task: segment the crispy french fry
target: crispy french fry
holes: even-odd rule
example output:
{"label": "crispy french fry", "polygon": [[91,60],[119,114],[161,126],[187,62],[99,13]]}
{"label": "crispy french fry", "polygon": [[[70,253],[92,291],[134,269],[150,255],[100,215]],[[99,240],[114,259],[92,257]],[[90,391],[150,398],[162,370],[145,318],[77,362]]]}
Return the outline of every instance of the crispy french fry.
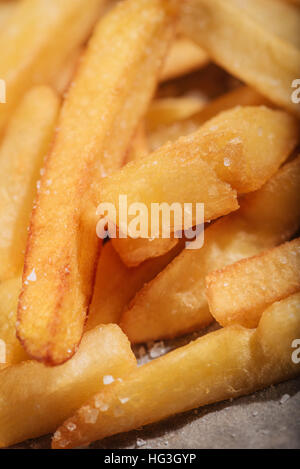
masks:
{"label": "crispy french fry", "polygon": [[184,74],[189,73],[206,65],[209,60],[209,56],[195,43],[186,37],[178,36],[174,42],[169,52],[160,77],[161,81],[169,80]]}
{"label": "crispy french fry", "polygon": [[49,365],[56,365],[64,362],[73,355],[81,338],[87,310],[92,294],[93,280],[99,249],[99,241],[96,236],[96,220],[95,213],[99,200],[95,188],[104,173],[110,173],[121,165],[133,134],[146,110],[155,89],[158,73],[169,43],[174,35],[174,24],[178,11],[179,2],[175,0],[126,0],[113,9],[99,22],[63,107],[54,146],[47,163],[36,206],[32,218],[23,277],[23,286],[18,309],[18,335],[29,355]]}
{"label": "crispy french fry", "polygon": [[186,119],[203,109],[206,103],[206,99],[196,96],[182,96],[184,97],[168,98],[162,98],[154,100],[151,104],[146,117],[147,128],[148,132],[152,132],[156,128],[162,125],[169,125],[175,122]]}
{"label": "crispy french fry", "polygon": [[96,278],[93,297],[89,310],[89,314],[86,329],[90,329],[100,324],[118,323],[124,309],[137,292],[142,288],[144,284],[156,276],[183,248],[183,243],[178,244],[175,248],[163,256],[147,261],[135,268],[128,268],[120,259],[118,255],[113,248],[112,243],[110,242],[104,246],[100,256],[97,268]]}
{"label": "crispy french fry", "polygon": [[21,277],[16,277],[0,284],[0,339],[5,343],[5,361],[6,365],[10,365],[15,364],[27,359],[28,356],[16,337],[16,316],[18,300],[22,284]]}
{"label": "crispy french fry", "polygon": [[264,310],[273,303],[300,291],[300,238],[296,239],[264,252],[256,256],[242,260],[215,272],[211,272],[206,278],[206,294],[211,314],[223,326],[238,324],[251,328],[257,327],[261,316]]}
{"label": "crispy french fry", "polygon": [[[76,447],[111,435],[130,430],[165,418],[176,413],[183,412],[193,408],[251,393],[266,386],[297,376],[300,372],[300,364],[292,363],[292,343],[300,335],[300,294],[296,294],[270,307],[264,313],[257,329],[251,330],[237,325],[224,328],[206,335],[188,345],[177,349],[139,368],[121,382],[112,384],[92,398],[61,426],[54,435],[52,443],[54,449]],[[93,421],[88,417],[93,414]]]}
{"label": "crispy french fry", "polygon": [[[288,26],[279,36],[278,31],[274,32],[272,17],[270,13],[270,7],[264,8],[264,16],[261,15],[263,8],[260,9],[259,19],[253,18],[253,6],[251,15],[246,9],[242,9],[235,4],[235,0],[192,0],[183,4],[182,29],[187,35],[205,49],[213,60],[231,73],[256,89],[272,101],[300,116],[300,107],[291,100],[291,86],[293,81],[298,75],[300,67],[300,54],[299,41],[296,46],[294,41],[287,40],[287,34]],[[282,3],[281,8],[285,11],[284,18],[295,16],[293,21],[298,31],[300,24],[300,13],[299,9],[287,4]],[[256,0],[247,3],[259,4],[261,0]],[[289,13],[292,7],[293,12]]]}
{"label": "crispy french fry", "polygon": [[27,92],[13,116],[0,148],[0,278],[0,282],[20,274],[23,267],[27,235],[27,231],[34,198],[36,194],[36,185],[45,156],[49,150],[58,114],[60,103],[58,96],[49,88],[45,86],[39,86]]}
{"label": "crispy french fry", "polygon": [[221,112],[235,107],[236,106],[255,106],[269,104],[264,97],[248,86],[241,86],[234,89],[209,102],[201,111],[186,119],[172,123],[174,124],[161,126],[152,129],[148,135],[149,145],[152,151],[158,148],[167,142],[177,140],[179,137],[190,134],[194,132],[209,119],[214,117]]}
{"label": "crispy french fry", "polygon": [[140,291],[122,317],[121,326],[132,342],[141,342],[176,336],[202,328],[212,321],[205,295],[205,277],[210,272],[224,267],[246,257],[253,256],[290,238],[300,228],[300,156],[295,160],[286,164],[258,191],[248,195],[242,199],[240,210],[218,221],[204,231],[204,245],[201,249],[192,251],[185,250],[178,256],[155,278]]}
{"label": "crispy french fry", "polygon": [[[211,220],[236,209],[234,201],[234,192],[230,191],[230,186],[221,184],[228,183],[236,190],[242,193],[257,190],[272,176],[294,148],[299,138],[299,123],[285,112],[272,110],[262,106],[260,107],[238,107],[222,113],[207,122],[196,132],[173,143],[166,144],[144,159],[133,162],[103,181],[101,192],[102,201],[112,204],[117,210],[117,220],[120,220],[119,195],[126,194],[128,206],[135,203],[143,203],[148,209],[148,226],[154,225],[151,215],[151,203],[191,203],[202,202],[205,206],[205,220]],[[133,216],[123,223],[122,230],[126,227],[127,231],[131,237],[130,226]],[[168,228],[176,232],[175,221],[170,219]],[[160,228],[155,226],[156,232],[151,232],[153,236],[157,236]],[[196,224],[194,217],[191,223]],[[218,189],[212,192],[212,188]]]}
{"label": "crispy french fry", "polygon": [[53,82],[53,86],[57,91],[60,95],[64,95],[68,88],[79,64],[80,58],[84,51],[83,47],[78,47],[78,49],[74,50],[68,58],[65,63],[64,67],[54,78]]}
{"label": "crispy french fry", "polygon": [[0,133],[17,104],[27,89],[34,85],[43,84],[52,84],[59,71],[64,68],[65,62],[72,54],[86,39],[106,0],[90,0],[88,9],[85,0],[31,0],[23,0],[18,3],[12,16],[0,30],[0,44],[2,44],[0,60],[0,76],[6,83],[8,100],[5,105],[1,105],[0,124]]}
{"label": "crispy french fry", "polygon": [[91,396],[104,386],[103,377],[107,375],[115,379],[124,377],[135,368],[136,362],[128,341],[117,325],[107,325],[98,327],[86,333],[75,356],[67,363],[58,367],[50,368],[34,361],[27,361],[17,365],[11,366],[0,372],[0,447],[6,446],[51,432]]}

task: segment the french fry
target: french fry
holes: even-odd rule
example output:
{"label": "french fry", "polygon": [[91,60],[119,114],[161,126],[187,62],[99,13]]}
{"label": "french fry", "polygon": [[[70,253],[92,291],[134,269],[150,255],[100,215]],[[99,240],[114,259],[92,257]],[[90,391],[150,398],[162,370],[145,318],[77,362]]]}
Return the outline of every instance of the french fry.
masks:
{"label": "french fry", "polygon": [[[264,313],[257,329],[252,330],[237,326],[230,326],[204,336],[186,346],[177,349],[139,368],[121,382],[114,383],[88,401],[70,418],[58,430],[54,435],[52,445],[54,449],[76,447],[115,434],[133,429],[165,418],[171,415],[201,406],[251,393],[266,386],[295,377],[300,374],[300,364],[292,363],[292,343],[300,335],[300,294],[296,294],[270,307]],[[90,414],[94,416],[94,420],[89,419]]]}
{"label": "french fry", "polygon": [[[127,195],[127,204],[142,203],[148,208],[148,226],[154,225],[150,215],[152,203],[191,203],[202,202],[205,206],[205,221],[211,220],[236,209],[234,201],[234,193],[223,181],[230,184],[234,189],[242,193],[253,191],[259,188],[274,174],[296,145],[299,138],[299,123],[285,112],[272,110],[262,106],[260,107],[238,107],[222,113],[205,123],[198,132],[163,146],[145,158],[131,163],[103,181],[101,192],[102,201],[110,203],[117,209],[117,220],[120,220],[119,194]],[[130,226],[133,216],[124,222],[122,230],[126,224],[127,233],[131,236]],[[176,232],[175,221],[170,219],[168,228]],[[159,227],[154,227],[158,232],[151,232],[152,236],[159,236]],[[191,223],[196,224],[194,217]]]}
{"label": "french fry", "polygon": [[5,345],[5,361],[6,365],[16,364],[24,360],[28,359],[28,356],[16,337],[16,316],[18,300],[22,284],[21,277],[17,277],[1,283],[0,286],[0,340],[2,340]]}
{"label": "french fry", "polygon": [[[287,27],[281,35],[274,31],[272,25],[272,15],[270,15],[270,6],[264,9],[264,15],[261,14],[262,8],[258,19],[244,9],[237,6],[235,0],[192,0],[183,4],[182,31],[206,50],[212,59],[235,76],[256,89],[262,94],[275,103],[300,116],[300,107],[291,101],[291,86],[293,81],[298,75],[300,67],[300,53],[299,42],[296,46],[294,41],[287,40]],[[300,10],[290,5],[282,3],[281,8],[285,11],[284,18],[295,16],[293,22],[299,31],[300,21]],[[253,0],[249,3],[260,4],[260,0]],[[289,12],[292,7],[293,13]]]}
{"label": "french fry", "polygon": [[169,125],[175,122],[186,119],[191,116],[202,110],[206,103],[205,99],[195,96],[183,96],[183,97],[155,99],[151,104],[146,117],[147,128],[148,132],[152,132],[156,128],[162,125]]}
{"label": "french fry", "polygon": [[208,63],[209,59],[208,55],[195,43],[186,37],[178,36],[174,42],[169,52],[164,65],[160,79],[162,81],[169,80],[184,74],[189,73],[204,66]]}
{"label": "french fry", "polygon": [[54,146],[47,162],[36,206],[32,217],[23,276],[23,286],[18,309],[18,336],[30,356],[49,365],[58,365],[69,359],[74,353],[82,335],[87,309],[92,295],[93,281],[100,243],[96,235],[96,210],[99,200],[95,189],[104,173],[109,174],[121,165],[134,132],[146,110],[154,91],[161,64],[174,33],[174,27],[179,5],[178,0],[126,0],[108,13],[99,23],[91,40],[62,110]]}
{"label": "french fry", "polygon": [[[258,254],[264,250],[275,246],[289,239],[300,228],[300,156],[295,160],[286,164],[258,191],[248,195],[241,200],[241,208],[236,212],[218,221],[205,230],[204,235],[205,239],[203,247],[198,250],[185,250],[170,263],[159,275],[146,285],[136,296],[129,307],[122,316],[121,325],[131,342],[141,342],[176,336],[202,328],[209,324],[212,320],[205,295],[205,277],[209,272],[220,269],[241,259]],[[162,292],[168,292],[167,296]]]}
{"label": "french fry", "polygon": [[43,0],[23,0],[18,3],[12,16],[0,30],[0,42],[2,46],[0,60],[0,78],[5,80],[8,98],[5,106],[1,105],[0,124],[0,134],[17,104],[29,87],[41,84],[52,84],[57,74],[64,68],[65,62],[72,54],[86,39],[105,4],[105,0],[90,0],[88,9],[85,0]]}
{"label": "french fry", "polygon": [[60,103],[58,96],[49,88],[45,86],[39,86],[27,92],[14,114],[1,145],[0,151],[0,282],[1,282],[20,274],[23,267],[27,235],[27,231],[34,198],[36,194],[36,185],[45,156],[50,149],[50,144],[53,137],[55,125],[57,120]]}
{"label": "french fry", "polygon": [[123,378],[136,367],[136,361],[126,337],[116,325],[107,325],[98,327],[86,333],[75,356],[69,362],[58,367],[49,368],[42,364],[34,361],[28,361],[10,367],[0,372],[0,447],[8,446],[26,439],[36,437],[51,432],[91,396],[105,385],[103,378],[107,376],[117,380]]}
{"label": "french fry", "polygon": [[78,66],[79,65],[80,57],[83,53],[84,50],[83,47],[78,47],[70,56],[66,61],[63,69],[54,78],[53,82],[53,86],[59,94],[63,96],[66,92],[70,84]]}
{"label": "french fry", "polygon": [[223,326],[238,324],[251,328],[257,327],[261,316],[264,310],[273,303],[300,291],[300,238],[296,239],[264,252],[257,256],[242,260],[223,269],[209,274],[206,278],[206,295],[211,313],[216,320]]}
{"label": "french fry", "polygon": [[99,259],[96,276],[93,298],[89,310],[89,314],[86,329],[88,330],[100,324],[118,323],[124,309],[137,292],[142,288],[144,284],[156,276],[183,248],[183,243],[178,244],[175,248],[163,256],[147,261],[135,268],[128,268],[120,259],[118,255],[113,248],[112,243],[110,242],[104,246]]}
{"label": "french fry", "polygon": [[156,128],[152,128],[151,132],[148,133],[149,146],[152,151],[158,148],[167,142],[177,140],[179,137],[193,133],[208,120],[214,117],[221,112],[235,107],[236,106],[247,106],[270,105],[264,97],[248,86],[240,86],[208,102],[208,104],[202,110],[186,119],[175,122],[169,125],[161,125]]}

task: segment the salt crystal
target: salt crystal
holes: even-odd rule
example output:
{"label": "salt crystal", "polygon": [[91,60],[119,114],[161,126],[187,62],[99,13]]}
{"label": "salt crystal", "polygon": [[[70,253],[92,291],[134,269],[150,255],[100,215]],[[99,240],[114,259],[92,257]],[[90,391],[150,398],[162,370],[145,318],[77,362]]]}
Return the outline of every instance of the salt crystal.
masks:
{"label": "salt crystal", "polygon": [[229,167],[231,163],[230,160],[230,159],[225,157],[224,160],[224,166]]}
{"label": "salt crystal", "polygon": [[114,380],[113,376],[109,375],[105,375],[104,377],[103,375],[103,384],[106,385],[110,384],[115,381]]}
{"label": "salt crystal", "polygon": [[84,419],[85,423],[90,424],[95,424],[98,418],[99,412],[97,409],[87,408],[85,408],[84,413]]}
{"label": "salt crystal", "polygon": [[161,341],[156,343],[155,343],[151,349],[149,353],[150,357],[152,358],[156,358],[164,354],[165,352],[165,346],[163,341]]}

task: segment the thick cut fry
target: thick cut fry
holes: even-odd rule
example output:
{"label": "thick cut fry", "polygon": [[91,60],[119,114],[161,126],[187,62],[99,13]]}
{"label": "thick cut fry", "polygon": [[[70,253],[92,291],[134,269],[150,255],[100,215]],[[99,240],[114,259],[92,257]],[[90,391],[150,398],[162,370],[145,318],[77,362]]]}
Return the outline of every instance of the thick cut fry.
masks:
{"label": "thick cut fry", "polygon": [[186,119],[191,116],[202,110],[206,103],[206,99],[196,96],[182,96],[184,97],[168,98],[162,98],[154,100],[151,104],[146,117],[147,128],[148,132],[152,132],[156,128],[162,125],[169,125],[175,122]]}
{"label": "thick cut fry", "polygon": [[257,327],[261,316],[264,310],[273,303],[300,291],[300,237],[290,242],[281,245],[256,256],[242,260],[223,269],[209,274],[206,278],[206,295],[211,313],[216,320],[223,326],[238,324],[251,328]]}
{"label": "thick cut fry", "polygon": [[9,367],[0,372],[0,446],[4,447],[27,439],[36,437],[51,432],[90,397],[104,386],[103,378],[107,375],[115,379],[124,377],[135,368],[136,362],[127,339],[117,325],[106,325],[95,329],[85,334],[78,351],[74,357],[67,363],[58,367],[50,368],[34,361],[29,361]]}
{"label": "thick cut fry", "polygon": [[72,357],[81,338],[87,310],[91,297],[99,244],[96,234],[96,208],[99,202],[94,183],[98,184],[102,174],[111,172],[121,165],[133,134],[146,110],[155,89],[156,81],[163,59],[174,32],[174,22],[178,8],[178,0],[126,0],[111,11],[102,19],[96,29],[63,107],[54,146],[46,165],[46,170],[38,197],[37,205],[32,218],[23,277],[23,289],[20,299],[18,313],[19,324],[18,335],[29,355],[50,365],[57,365]]}
{"label": "thick cut fry", "polygon": [[176,336],[202,328],[212,321],[205,295],[205,278],[208,273],[247,257],[255,255],[288,239],[300,228],[300,156],[297,159],[287,164],[281,169],[258,191],[245,197],[241,202],[241,208],[236,212],[218,221],[204,231],[204,245],[201,249],[193,251],[185,250],[177,257],[152,281],[137,294],[128,310],[122,315],[121,326],[132,342],[140,342]]}
{"label": "thick cut fry", "polygon": [[[130,375],[122,382],[114,383],[96,395],[83,406],[57,430],[53,439],[53,448],[71,448],[118,433],[130,430],[165,418],[176,413],[183,412],[193,408],[251,393],[266,386],[297,376],[300,372],[300,364],[293,363],[291,343],[300,336],[300,293],[275,304],[264,313],[257,329],[251,330],[238,326],[231,326],[206,335],[184,347],[180,348],[141,367]],[[90,414],[94,416],[94,420],[89,419]]]}
{"label": "thick cut fry", "polygon": [[85,328],[90,329],[100,324],[118,323],[124,309],[137,292],[142,288],[144,284],[153,278],[182,250],[183,246],[182,242],[169,252],[163,256],[148,261],[135,268],[128,268],[123,263],[113,248],[111,241],[104,246],[98,263],[93,297],[89,311],[88,321]]}
{"label": "thick cut fry", "polygon": [[174,42],[167,56],[160,79],[162,81],[168,80],[189,73],[206,65],[209,60],[209,56],[199,46],[189,39],[180,35]]}
{"label": "thick cut fry", "polygon": [[7,365],[15,364],[27,359],[28,356],[18,340],[16,336],[16,316],[18,300],[22,284],[21,277],[16,277],[0,284],[0,339],[5,343],[5,361]]}
{"label": "thick cut fry", "polygon": [[[291,101],[291,84],[298,75],[300,67],[300,53],[299,42],[287,40],[287,30],[279,34],[273,30],[278,27],[279,22],[273,27],[272,15],[270,15],[270,6],[264,8],[264,16],[260,13],[258,19],[253,18],[254,7],[250,7],[251,15],[247,9],[242,9],[235,4],[235,0],[192,0],[183,4],[182,29],[187,35],[205,49],[214,61],[277,104],[284,107],[300,116],[300,107]],[[283,18],[295,16],[293,22],[299,32],[300,20],[300,10],[290,5],[281,3],[282,10],[286,11]],[[256,5],[262,2],[255,0]],[[282,23],[286,23],[281,15]],[[293,13],[289,13],[292,7]]]}
{"label": "thick cut fry", "polygon": [[179,137],[190,134],[194,132],[209,119],[214,117],[221,112],[232,108],[236,106],[255,106],[269,104],[264,97],[248,86],[241,86],[231,91],[230,91],[211,101],[199,112],[188,118],[169,125],[160,126],[152,130],[148,135],[150,149],[155,150],[167,142],[177,140]]}
{"label": "thick cut fry", "polygon": [[106,0],[89,0],[89,8],[86,7],[86,0],[24,0],[18,3],[12,16],[1,29],[0,34],[1,53],[0,58],[0,77],[6,81],[8,99],[5,105],[1,105],[0,122],[0,133],[18,102],[29,87],[41,84],[52,84],[56,79],[57,74],[64,68],[65,62],[73,53],[87,38]]}
{"label": "thick cut fry", "polygon": [[45,156],[49,150],[57,119],[60,102],[57,96],[50,88],[40,86],[27,92],[15,113],[8,128],[0,149],[0,278],[0,282],[20,274],[23,267],[27,235],[27,231],[34,198],[36,193],[36,185]]}

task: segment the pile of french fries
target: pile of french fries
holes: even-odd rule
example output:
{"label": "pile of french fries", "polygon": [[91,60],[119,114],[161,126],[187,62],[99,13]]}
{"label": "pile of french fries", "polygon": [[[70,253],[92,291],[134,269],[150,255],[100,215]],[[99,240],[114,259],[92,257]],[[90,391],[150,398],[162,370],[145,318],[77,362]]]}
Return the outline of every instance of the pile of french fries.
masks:
{"label": "pile of french fries", "polygon": [[[190,409],[253,392],[300,374],[300,350],[295,350],[300,340],[300,169],[300,155],[296,153],[300,142],[300,92],[292,85],[300,76],[300,4],[295,0],[0,0],[0,77],[6,84],[6,103],[0,103],[0,358],[5,355],[0,366],[0,447],[4,447],[53,432],[53,449],[78,447],[120,432],[125,432]],[[98,206],[102,201],[118,207],[119,194],[126,194],[129,204],[141,203],[150,210],[151,203],[204,203],[204,245],[198,249],[187,249],[185,239],[177,237],[178,227],[172,218],[166,227],[171,235],[164,239],[158,225],[153,237],[117,237],[104,242],[97,236]],[[204,328],[217,320],[220,328],[139,367],[130,345],[178,337]],[[198,221],[191,216],[189,228],[194,228]]]}

